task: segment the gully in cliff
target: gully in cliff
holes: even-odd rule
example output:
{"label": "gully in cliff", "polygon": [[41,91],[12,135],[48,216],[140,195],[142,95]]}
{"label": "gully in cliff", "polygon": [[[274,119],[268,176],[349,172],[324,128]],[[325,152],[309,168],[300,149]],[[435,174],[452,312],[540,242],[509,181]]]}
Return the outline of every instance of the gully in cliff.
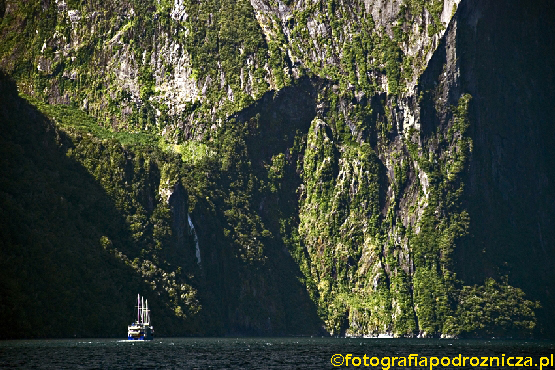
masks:
{"label": "gully in cliff", "polygon": [[154,330],[150,323],[150,311],[148,308],[148,301],[146,300],[138,294],[137,317],[137,321],[132,324],[128,326],[128,340],[153,340]]}

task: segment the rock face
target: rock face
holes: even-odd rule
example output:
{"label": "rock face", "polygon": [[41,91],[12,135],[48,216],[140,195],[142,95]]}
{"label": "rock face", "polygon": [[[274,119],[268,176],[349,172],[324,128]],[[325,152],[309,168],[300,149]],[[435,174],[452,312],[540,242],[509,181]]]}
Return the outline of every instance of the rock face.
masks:
{"label": "rock face", "polygon": [[455,252],[459,276],[470,284],[498,274],[508,274],[512,283],[522,288],[533,298],[542,301],[545,316],[554,301],[553,284],[553,254],[555,239],[553,223],[554,187],[554,106],[547,102],[555,100],[555,92],[551,87],[555,77],[555,66],[542,61],[555,56],[555,47],[553,40],[555,7],[546,1],[523,8],[513,4],[506,7],[501,17],[494,2],[470,2],[461,8],[459,31],[457,37],[462,89],[473,96],[473,104],[469,113],[474,150],[470,162],[466,203],[470,214],[470,234]]}
{"label": "rock face", "polygon": [[[333,335],[478,336],[548,335],[553,332],[555,233],[554,97],[555,12],[550,2],[498,5],[493,1],[276,0],[142,1],[107,2],[100,10],[92,1],[36,4],[6,0],[0,29],[2,66],[17,82],[20,90],[43,100],[81,108],[97,118],[96,124],[121,133],[149,133],[158,139],[160,150],[95,143],[90,151],[73,130],[71,136],[75,150],[69,154],[91,172],[115,202],[135,243],[118,255],[156,291],[160,290],[185,329],[202,333],[295,334],[324,331]],[[121,194],[126,192],[142,197],[138,202]],[[126,158],[106,165],[111,155]],[[101,175],[99,168],[109,168],[110,177]]]}

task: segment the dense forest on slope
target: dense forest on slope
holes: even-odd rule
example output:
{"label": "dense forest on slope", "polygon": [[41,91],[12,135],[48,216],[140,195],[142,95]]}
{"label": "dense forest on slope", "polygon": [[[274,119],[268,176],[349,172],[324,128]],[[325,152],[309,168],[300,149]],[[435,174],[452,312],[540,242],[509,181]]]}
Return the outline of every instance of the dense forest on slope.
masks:
{"label": "dense forest on slope", "polygon": [[[97,335],[117,335],[133,316],[133,291],[145,291],[152,304],[157,330],[164,335],[223,334],[233,332],[244,334],[305,334],[318,331],[318,319],[314,305],[296,277],[298,269],[285,251],[281,250],[252,208],[252,199],[274,184],[259,182],[251,169],[245,143],[249,131],[242,126],[224,130],[218,144],[232,146],[225,156],[217,160],[207,157],[193,166],[174,153],[165,153],[157,146],[151,146],[146,135],[114,135],[102,130],[93,135],[95,120],[74,109],[46,105],[29,98],[36,106],[17,96],[16,86],[3,76],[2,201],[3,280],[2,310],[10,320],[3,337],[31,336],[46,337]],[[206,246],[201,253],[195,249],[195,240],[200,238]],[[189,209],[196,215],[193,222]]]}
{"label": "dense forest on slope", "polygon": [[0,314],[10,320],[1,337],[121,336],[132,315],[135,293],[140,290],[151,302],[155,327],[159,335],[296,335],[301,334],[427,336],[548,336],[553,334],[555,221],[555,126],[554,7],[548,1],[500,6],[492,1],[329,1],[218,0],[202,1],[120,1],[0,1],[1,76],[0,125],[1,294]]}

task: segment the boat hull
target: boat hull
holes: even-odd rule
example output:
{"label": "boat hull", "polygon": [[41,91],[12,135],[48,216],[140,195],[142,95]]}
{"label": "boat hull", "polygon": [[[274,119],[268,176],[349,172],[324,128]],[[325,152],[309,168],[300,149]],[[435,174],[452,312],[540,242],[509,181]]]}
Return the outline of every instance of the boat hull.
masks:
{"label": "boat hull", "polygon": [[152,340],[154,336],[154,332],[152,328],[152,327],[144,325],[130,325],[128,328],[128,340]]}

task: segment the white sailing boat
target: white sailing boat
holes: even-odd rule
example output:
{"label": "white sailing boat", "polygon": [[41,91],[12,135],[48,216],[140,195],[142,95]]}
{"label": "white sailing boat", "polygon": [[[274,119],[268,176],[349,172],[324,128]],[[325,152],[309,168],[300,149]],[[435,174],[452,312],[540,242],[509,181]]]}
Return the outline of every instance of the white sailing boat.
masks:
{"label": "white sailing boat", "polygon": [[137,315],[137,321],[128,326],[128,340],[153,340],[154,330],[150,322],[150,311],[148,308],[148,301],[146,300],[138,294]]}

